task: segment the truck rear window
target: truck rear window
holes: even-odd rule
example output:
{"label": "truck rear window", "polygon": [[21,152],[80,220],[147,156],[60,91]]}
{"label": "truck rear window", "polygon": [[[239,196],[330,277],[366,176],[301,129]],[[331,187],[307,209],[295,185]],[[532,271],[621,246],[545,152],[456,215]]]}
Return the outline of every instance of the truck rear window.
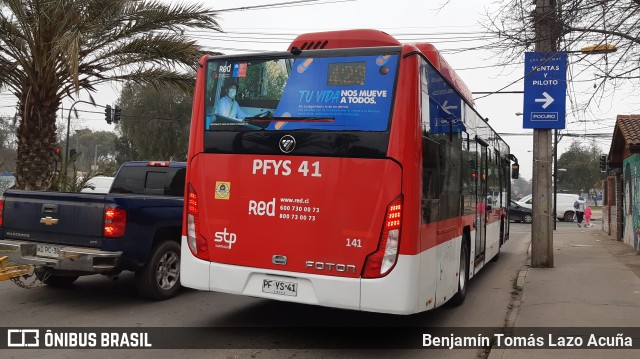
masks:
{"label": "truck rear window", "polygon": [[171,196],[183,196],[184,192],[186,168],[158,167],[123,167],[115,178],[111,193],[160,195]]}

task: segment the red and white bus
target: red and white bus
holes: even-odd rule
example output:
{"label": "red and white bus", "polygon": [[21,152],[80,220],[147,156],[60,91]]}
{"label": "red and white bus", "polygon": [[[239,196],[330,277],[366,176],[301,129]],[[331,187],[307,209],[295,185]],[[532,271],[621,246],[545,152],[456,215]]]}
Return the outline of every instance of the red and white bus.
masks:
{"label": "red and white bus", "polygon": [[447,302],[462,303],[469,279],[500,253],[500,247],[508,237],[507,195],[510,191],[510,160],[509,147],[475,110],[470,91],[431,44],[402,44],[388,34],[372,29],[303,34],[295,39],[286,52],[202,58],[197,75],[188,157],[185,220],[182,238],[181,279],[183,287],[316,305],[375,312],[409,314],[430,310]]}

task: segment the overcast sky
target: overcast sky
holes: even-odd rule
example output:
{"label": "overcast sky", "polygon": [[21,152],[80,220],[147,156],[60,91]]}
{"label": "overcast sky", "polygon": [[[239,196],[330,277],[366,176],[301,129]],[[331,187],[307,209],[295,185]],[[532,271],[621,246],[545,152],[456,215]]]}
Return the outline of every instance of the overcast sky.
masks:
{"label": "overcast sky", "polygon": [[[472,92],[503,91],[523,91],[524,62],[505,67],[497,66],[497,55],[488,48],[481,22],[486,9],[495,9],[496,0],[450,0],[442,7],[446,0],[419,1],[415,0],[318,0],[315,5],[291,6],[250,10],[227,10],[266,4],[289,2],[293,0],[219,0],[202,2],[220,11],[219,22],[225,34],[194,32],[193,36],[210,50],[231,54],[260,51],[285,50],[296,35],[307,32],[363,28],[383,30],[405,43],[430,42],[443,52],[443,56],[453,66]],[[630,91],[618,91],[615,96],[608,97],[587,112],[579,111],[574,115],[576,103],[590,95],[594,73],[586,71],[575,78],[567,104],[567,130],[573,133],[613,132],[616,114],[640,113],[640,104]],[[498,94],[487,96],[476,94],[476,108],[480,114],[489,119],[489,123],[499,134],[532,133],[530,129],[523,129],[522,118],[515,115],[523,110],[523,94]],[[511,152],[519,159],[522,177],[530,179],[532,175],[532,136],[502,136],[511,147]],[[83,114],[80,119],[72,121],[72,129],[89,128],[93,130],[106,130],[112,128],[105,123],[103,114]],[[115,103],[119,93],[119,86],[104,86],[94,97],[99,104]],[[0,115],[13,115],[15,99],[4,91],[0,95]],[[611,138],[597,141],[602,149],[608,153]],[[565,137],[559,146],[560,154],[569,146],[571,139]],[[76,105],[80,110],[95,110],[89,105]],[[72,101],[65,101],[67,107]]]}

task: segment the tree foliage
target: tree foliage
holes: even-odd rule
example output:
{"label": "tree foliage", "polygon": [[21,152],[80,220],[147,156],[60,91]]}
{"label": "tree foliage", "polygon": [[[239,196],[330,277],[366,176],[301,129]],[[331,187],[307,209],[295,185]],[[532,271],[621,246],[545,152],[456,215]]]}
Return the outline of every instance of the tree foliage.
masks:
{"label": "tree foliage", "polygon": [[129,161],[133,161],[138,160],[141,158],[130,139],[123,136],[118,136],[114,142],[116,153],[116,163],[123,163]]}
{"label": "tree foliage", "polygon": [[512,179],[511,182],[512,199],[518,199],[522,197],[532,193],[532,180],[526,180],[522,178],[517,179]]}
{"label": "tree foliage", "polygon": [[588,146],[582,145],[579,141],[574,141],[566,152],[561,155],[558,160],[558,191],[565,190],[574,193],[579,193],[590,192],[594,189],[601,190],[601,181],[604,177],[604,174],[600,172],[599,165],[599,156],[604,153],[594,142]]}
{"label": "tree foliage", "polygon": [[[117,138],[116,134],[110,131],[98,131],[94,132],[89,129],[83,129],[78,131],[69,138],[69,149],[77,154],[74,163],[75,169],[78,171],[87,172],[91,170],[91,167],[94,163],[98,165],[103,175],[111,175],[112,169],[116,167],[115,163],[116,155],[115,143]],[[60,144],[61,148],[66,148],[66,144],[63,140]]]}
{"label": "tree foliage", "polygon": [[[119,148],[122,152],[119,159],[134,160],[175,160],[182,161],[186,160],[188,146],[190,118],[192,109],[193,91],[161,91],[149,86],[144,86],[133,84],[127,84],[123,89],[119,100],[122,108],[122,118],[119,124],[122,139],[118,141]],[[126,153],[130,158],[123,158]]]}
{"label": "tree foliage", "polygon": [[[487,14],[485,21],[487,28],[499,39],[490,46],[502,57],[504,64],[522,62],[524,51],[534,51],[535,42],[549,40],[554,42],[558,50],[575,52],[587,46],[608,44],[615,45],[617,52],[598,56],[582,54],[570,58],[572,65],[579,66],[572,72],[580,73],[586,70],[593,72],[599,81],[594,96],[598,93],[602,94],[608,89],[613,89],[631,79],[640,78],[640,64],[637,60],[640,50],[640,0],[550,0],[555,7],[551,20],[543,14],[540,8],[536,12],[536,5],[539,1],[506,0],[496,12]],[[540,28],[541,24],[545,24],[546,33],[551,38],[543,38],[535,28]],[[604,85],[610,84],[611,88]]]}
{"label": "tree foliage", "polygon": [[168,86],[174,89],[191,90],[195,82],[193,74],[185,69],[195,67],[203,52],[196,43],[185,35],[185,29],[201,29],[219,31],[214,12],[199,5],[188,5],[148,0],[0,0],[0,89],[8,88],[18,99],[17,164],[16,177],[17,187],[27,189],[46,189],[50,186],[55,163],[54,154],[56,143],[56,113],[64,97],[77,97],[81,91],[95,92],[96,85],[112,81],[130,81],[140,84],[147,84],[158,88]]}

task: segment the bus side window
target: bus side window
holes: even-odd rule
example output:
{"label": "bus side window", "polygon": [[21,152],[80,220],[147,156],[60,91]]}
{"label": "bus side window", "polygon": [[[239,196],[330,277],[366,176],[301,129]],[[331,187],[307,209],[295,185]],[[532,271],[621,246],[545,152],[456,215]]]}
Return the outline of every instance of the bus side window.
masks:
{"label": "bus side window", "polygon": [[439,143],[427,137],[423,136],[422,165],[423,169],[422,174],[423,179],[422,188],[422,213],[423,223],[431,223],[437,221],[439,202],[439,192],[438,187],[440,162],[441,158],[441,151]]}

